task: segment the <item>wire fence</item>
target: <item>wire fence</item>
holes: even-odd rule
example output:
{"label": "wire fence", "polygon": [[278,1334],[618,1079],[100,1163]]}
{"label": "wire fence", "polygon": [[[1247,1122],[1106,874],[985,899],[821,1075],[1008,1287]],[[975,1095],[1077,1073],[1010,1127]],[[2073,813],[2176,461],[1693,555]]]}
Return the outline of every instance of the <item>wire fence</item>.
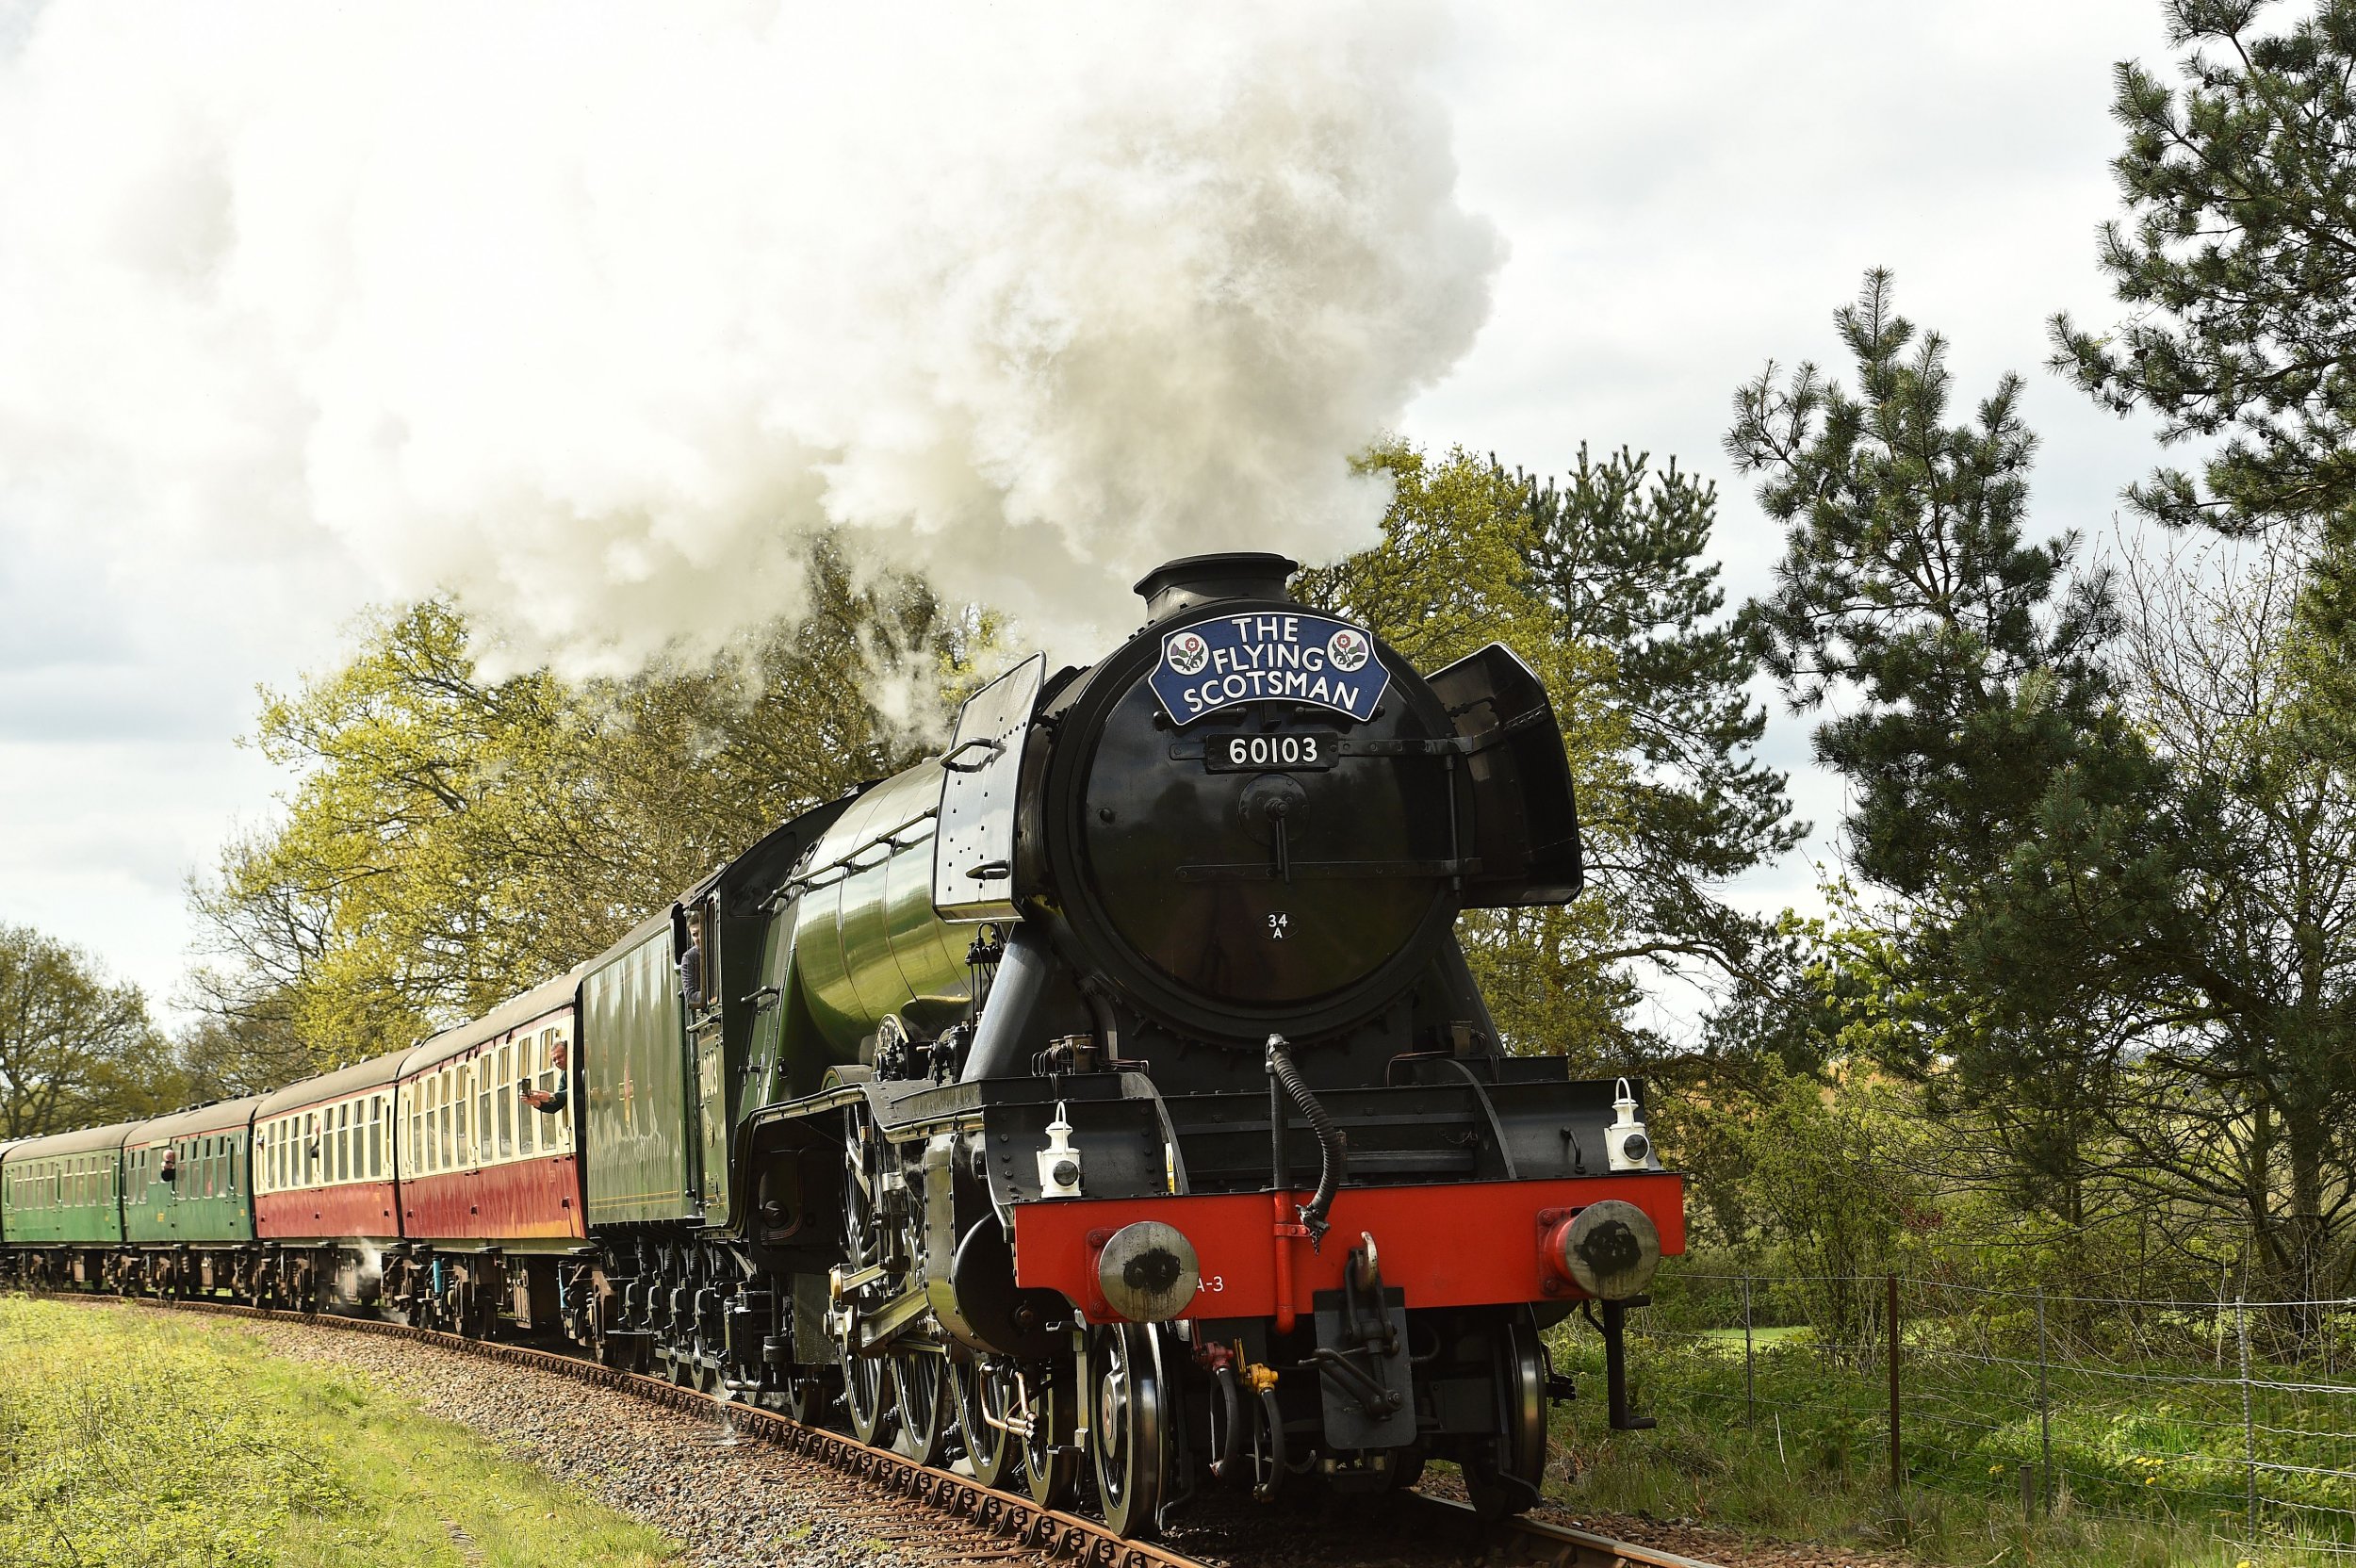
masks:
{"label": "wire fence", "polygon": [[1963,1492],[2035,1516],[2075,1509],[2199,1527],[2226,1540],[2356,1560],[2356,1301],[2149,1300],[2004,1290],[1904,1276],[1792,1277],[1663,1269],[1650,1310],[1629,1315],[1630,1358],[1640,1400],[1711,1428],[1738,1420],[1761,1443],[1771,1429],[1778,1462],[1853,1471],[1887,1468],[1890,1484]]}

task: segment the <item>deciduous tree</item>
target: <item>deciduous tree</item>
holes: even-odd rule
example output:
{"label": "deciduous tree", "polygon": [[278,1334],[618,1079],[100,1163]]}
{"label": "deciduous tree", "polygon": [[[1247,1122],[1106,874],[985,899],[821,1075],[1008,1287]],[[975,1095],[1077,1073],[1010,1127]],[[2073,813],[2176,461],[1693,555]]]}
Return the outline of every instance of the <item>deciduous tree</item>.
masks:
{"label": "deciduous tree", "polygon": [[180,1086],[138,987],[108,981],[87,955],[23,924],[0,924],[0,1138],[25,1137],[154,1113],[172,1103]]}
{"label": "deciduous tree", "polygon": [[572,686],[543,670],[491,678],[478,660],[473,629],[450,605],[433,601],[368,622],[360,650],[342,667],[265,701],[254,743],[295,777],[283,815],[231,841],[217,874],[191,889],[215,964],[198,976],[198,990],[221,1029],[208,1043],[249,1059],[233,1080],[299,1046],[316,1060],[345,1061],[404,1046],[431,1028],[478,1012],[586,958],[785,817],[912,760],[927,712],[984,627],[949,615],[922,585],[901,579],[862,580],[837,551],[820,548],[810,613],[770,629],[717,665]]}

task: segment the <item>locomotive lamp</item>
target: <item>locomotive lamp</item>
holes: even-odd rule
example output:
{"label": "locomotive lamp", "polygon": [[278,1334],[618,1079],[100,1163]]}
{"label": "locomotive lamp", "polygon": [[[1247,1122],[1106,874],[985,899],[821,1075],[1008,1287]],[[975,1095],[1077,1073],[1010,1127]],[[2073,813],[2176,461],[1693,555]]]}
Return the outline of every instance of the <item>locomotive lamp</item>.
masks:
{"label": "locomotive lamp", "polygon": [[1065,1103],[1058,1102],[1055,1119],[1047,1126],[1048,1143],[1037,1155],[1041,1198],[1078,1198],[1082,1192],[1081,1152],[1071,1145],[1070,1136],[1072,1129]]}
{"label": "locomotive lamp", "polygon": [[1617,1096],[1614,1101],[1615,1120],[1605,1135],[1611,1168],[1615,1171],[1648,1169],[1652,1146],[1644,1122],[1637,1115],[1638,1106],[1628,1079],[1622,1077],[1616,1083]]}

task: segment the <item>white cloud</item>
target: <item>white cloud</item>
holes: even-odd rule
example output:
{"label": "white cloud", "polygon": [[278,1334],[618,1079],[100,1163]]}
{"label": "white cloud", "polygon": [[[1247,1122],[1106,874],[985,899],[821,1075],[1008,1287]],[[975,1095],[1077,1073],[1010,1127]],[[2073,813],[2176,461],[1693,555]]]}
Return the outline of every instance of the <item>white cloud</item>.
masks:
{"label": "white cloud", "polygon": [[[1717,449],[1731,388],[1767,358],[1835,357],[1827,318],[1870,264],[1896,268],[1903,309],[1951,335],[1963,396],[2019,368],[2044,444],[2037,514],[2049,526],[2100,527],[2150,445],[2038,369],[2050,311],[2106,317],[2091,231],[2112,209],[2109,62],[2164,55],[2154,0],[1895,8],[1860,1],[1638,8],[1494,0],[1434,26],[1418,8],[1121,8],[1109,33],[1056,25],[1062,8],[944,8],[924,22],[843,8],[337,8],[107,9],[60,3],[0,14],[0,910],[90,943],[160,993],[176,983],[186,923],[172,868],[205,861],[232,813],[260,813],[274,780],[230,743],[260,682],[286,683],[365,598],[454,580],[535,647],[624,660],[712,610],[731,618],[791,597],[791,568],[759,542],[767,519],[826,513],[866,522],[970,591],[1019,599],[1046,632],[1130,625],[1129,576],[1188,543],[1348,544],[1371,515],[1338,468],[1355,432],[1401,416],[1411,435],[1558,469],[1579,442],[1644,447],[1720,480],[1731,586],[1756,591],[1777,545]],[[1806,771],[1805,726],[1778,718],[1771,748],[1820,824],[1838,815],[1837,788]],[[1797,863],[1739,890],[1766,906],[1806,892]],[[796,237],[817,215],[841,242],[821,253]]]}

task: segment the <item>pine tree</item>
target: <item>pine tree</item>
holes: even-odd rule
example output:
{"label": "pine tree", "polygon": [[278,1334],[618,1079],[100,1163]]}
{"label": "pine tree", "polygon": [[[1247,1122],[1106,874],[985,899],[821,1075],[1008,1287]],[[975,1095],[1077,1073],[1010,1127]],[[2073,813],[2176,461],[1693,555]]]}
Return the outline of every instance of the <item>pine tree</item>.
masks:
{"label": "pine tree", "polygon": [[2108,575],[2072,570],[2074,540],[2025,541],[2032,441],[2008,376],[1968,423],[1950,424],[1943,344],[1894,315],[1884,272],[1836,319],[1857,370],[1854,396],[1806,365],[1787,379],[1771,368],[1739,392],[1729,448],[1788,534],[1775,592],[1746,617],[1797,708],[1835,710],[1817,729],[1818,754],[1852,783],[1851,864],[1888,897],[1900,944],[1894,976],[1920,1026],[1893,1032],[1911,1054],[1894,1060],[1988,1129],[2031,1192],[2069,1195],[2098,1172],[2179,1208],[2233,1217],[2254,1246],[2253,1267],[2298,1294],[2356,1262],[2340,1243],[2356,1204],[2325,1179],[2356,1138],[2356,1076],[2348,1044],[2356,1009],[2356,878],[2336,874],[2356,836],[2356,805],[2299,751],[2292,714],[2300,683],[2279,623],[2254,619],[2249,593],[2226,592],[2212,606],[2155,605],[2149,573],[2132,580],[2135,624],[2126,628]]}
{"label": "pine tree", "polygon": [[2102,264],[2131,318],[2110,335],[2083,331],[2063,315],[2054,318],[2055,365],[2116,412],[2149,409],[2164,416],[2163,439],[2225,437],[2202,466],[2205,487],[2180,470],[2163,469],[2130,493],[2138,507],[2161,520],[2246,533],[2291,519],[2356,516],[2356,0],[2324,0],[2287,31],[2263,36],[2253,29],[2272,0],[2168,0],[2170,40],[2184,50],[2181,93],[2133,61],[2119,65],[2114,112],[2127,131],[2127,148],[2114,163],[2129,217],[2102,227]]}

